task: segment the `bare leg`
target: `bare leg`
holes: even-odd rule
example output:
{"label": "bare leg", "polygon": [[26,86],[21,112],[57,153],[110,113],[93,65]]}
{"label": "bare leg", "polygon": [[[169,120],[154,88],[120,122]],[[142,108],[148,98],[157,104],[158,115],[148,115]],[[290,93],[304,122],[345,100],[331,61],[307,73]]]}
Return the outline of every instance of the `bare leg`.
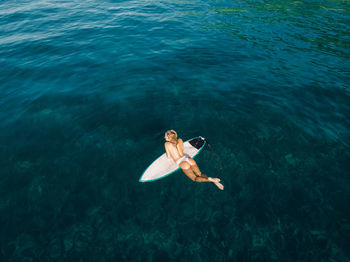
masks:
{"label": "bare leg", "polygon": [[[195,181],[202,182],[207,182],[205,181],[200,181],[204,179],[202,178],[208,179],[208,176],[204,174],[203,175],[199,169],[198,164],[197,166],[196,161],[191,158],[187,159],[189,160],[191,167],[194,173],[198,176]],[[219,189],[223,190],[224,187],[223,186],[221,183],[218,182],[222,181],[218,178],[210,178],[209,182],[213,182]]]}
{"label": "bare leg", "polygon": [[191,168],[187,168],[187,169],[182,168],[183,172],[192,180],[198,182],[211,182],[213,181],[209,181],[208,178],[196,176],[194,172]]}
{"label": "bare leg", "polygon": [[201,172],[199,169],[198,165],[197,165],[195,161],[193,165],[191,165],[192,170],[194,171],[197,176],[201,176],[202,173]]}
{"label": "bare leg", "polygon": [[188,159],[188,160],[190,164],[191,168],[195,174],[199,177],[200,177],[208,178],[209,177],[204,174],[202,174],[198,166],[195,161],[196,160],[194,160],[191,158]]}
{"label": "bare leg", "polygon": [[207,177],[207,176],[202,174],[202,176],[196,176],[193,170],[188,163],[181,162],[180,166],[185,174],[192,180],[196,182],[213,182],[219,189],[223,190],[224,188],[224,186],[220,183],[220,179],[216,178]]}

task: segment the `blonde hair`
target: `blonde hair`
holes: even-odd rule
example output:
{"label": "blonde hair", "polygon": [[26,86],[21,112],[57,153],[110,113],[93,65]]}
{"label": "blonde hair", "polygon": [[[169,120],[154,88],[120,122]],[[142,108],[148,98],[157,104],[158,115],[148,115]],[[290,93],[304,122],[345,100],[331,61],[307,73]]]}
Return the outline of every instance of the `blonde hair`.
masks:
{"label": "blonde hair", "polygon": [[175,130],[168,130],[167,132],[166,130],[165,136],[167,137],[167,141],[171,142],[172,143],[177,144],[177,134]]}

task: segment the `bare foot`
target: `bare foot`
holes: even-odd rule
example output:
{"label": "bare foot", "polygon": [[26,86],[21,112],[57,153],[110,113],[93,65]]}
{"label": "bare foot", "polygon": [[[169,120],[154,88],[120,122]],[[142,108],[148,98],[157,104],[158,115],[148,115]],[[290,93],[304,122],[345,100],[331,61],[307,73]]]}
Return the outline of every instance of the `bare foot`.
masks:
{"label": "bare foot", "polygon": [[220,183],[218,182],[214,182],[214,183],[220,190],[224,190],[224,186]]}
{"label": "bare foot", "polygon": [[219,183],[221,180],[219,178],[215,178],[209,177],[208,180],[215,183]]}
{"label": "bare foot", "polygon": [[223,191],[224,187],[221,183],[218,182],[222,181],[218,178],[214,178],[210,177],[208,179],[209,181],[214,183],[221,191],[222,189]]}

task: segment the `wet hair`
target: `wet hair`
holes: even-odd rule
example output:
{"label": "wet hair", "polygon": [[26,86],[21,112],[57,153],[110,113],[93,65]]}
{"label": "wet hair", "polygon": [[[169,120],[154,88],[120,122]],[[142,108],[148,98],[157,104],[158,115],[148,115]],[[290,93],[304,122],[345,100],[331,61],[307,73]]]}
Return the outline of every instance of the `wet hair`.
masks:
{"label": "wet hair", "polygon": [[177,134],[175,130],[168,130],[167,132],[166,130],[165,136],[167,137],[167,141],[171,142],[172,143],[177,144]]}

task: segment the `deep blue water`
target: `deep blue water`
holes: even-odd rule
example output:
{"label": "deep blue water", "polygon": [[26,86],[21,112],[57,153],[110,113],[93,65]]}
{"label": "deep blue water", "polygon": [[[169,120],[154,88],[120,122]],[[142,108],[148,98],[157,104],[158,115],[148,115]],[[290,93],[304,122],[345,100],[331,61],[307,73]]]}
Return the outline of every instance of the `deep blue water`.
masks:
{"label": "deep blue water", "polygon": [[[112,1],[53,1],[16,1],[2,0],[0,4],[0,261],[306,261],[350,261],[350,89],[350,2],[343,0],[311,1],[240,1],[214,0]],[[206,149],[196,159],[201,170],[210,176],[215,176],[221,160],[223,167],[219,175],[226,189],[220,192],[213,184],[192,182],[180,172],[153,183],[138,183],[139,178],[145,168],[164,151],[163,133],[174,128],[184,140],[201,135],[209,139],[217,154]]]}

